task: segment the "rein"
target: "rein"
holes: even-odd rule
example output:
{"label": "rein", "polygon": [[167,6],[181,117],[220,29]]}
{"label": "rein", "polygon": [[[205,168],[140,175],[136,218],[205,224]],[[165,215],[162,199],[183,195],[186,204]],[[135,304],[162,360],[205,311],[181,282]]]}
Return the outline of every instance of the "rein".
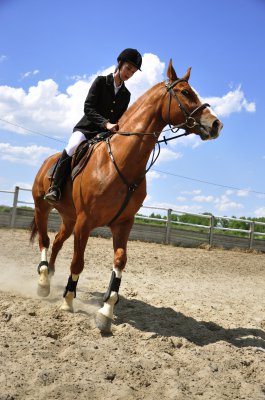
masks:
{"label": "rein", "polygon": [[107,225],[110,225],[119,217],[126,207],[131,197],[134,192],[139,186],[144,179],[148,171],[149,171],[156,161],[160,154],[160,145],[158,142],[158,152],[156,156],[155,155],[155,148],[153,149],[152,154],[152,158],[149,166],[140,177],[137,181],[131,184],[128,181],[119,169],[115,160],[113,156],[113,154],[111,150],[110,138],[107,138],[106,141],[109,156],[119,176],[123,182],[127,187],[127,192],[120,208],[113,218],[112,219]]}
{"label": "rein", "polygon": [[[127,187],[127,192],[120,208],[113,218],[107,225],[111,225],[122,213],[128,204],[131,197],[135,190],[137,189],[144,179],[147,173],[156,161],[160,154],[160,143],[164,142],[167,146],[168,141],[185,136],[186,136],[192,133],[187,130],[196,127],[194,126],[204,127],[193,116],[205,108],[211,106],[207,103],[202,104],[196,108],[190,113],[183,104],[177,95],[173,90],[176,85],[181,82],[188,82],[184,79],[178,79],[170,84],[168,81],[166,84],[166,90],[169,94],[168,111],[168,123],[170,130],[174,133],[178,132],[179,129],[184,128],[186,132],[167,139],[164,135],[162,140],[155,140],[158,147],[158,151],[156,157],[155,154],[156,147],[153,148],[152,157],[149,167],[147,168],[137,181],[133,183],[129,183],[118,167],[111,150],[110,138],[114,135],[111,135],[105,139],[107,146],[109,156],[119,176],[122,181]],[[175,99],[185,118],[185,120],[183,123],[173,126],[170,123],[170,112],[172,97]],[[139,135],[146,136],[153,136],[158,139],[160,133],[152,132],[154,133],[128,132],[117,132],[116,134],[127,136]]]}

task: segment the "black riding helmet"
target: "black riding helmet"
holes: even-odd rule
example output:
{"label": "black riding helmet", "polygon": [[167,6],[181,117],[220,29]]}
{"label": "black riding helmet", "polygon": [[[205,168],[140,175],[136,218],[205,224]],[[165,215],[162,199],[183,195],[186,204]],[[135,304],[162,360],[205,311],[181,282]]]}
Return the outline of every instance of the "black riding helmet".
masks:
{"label": "black riding helmet", "polygon": [[134,65],[137,69],[141,70],[142,61],[142,57],[140,53],[135,49],[129,48],[127,48],[120,53],[117,59],[118,63],[121,61],[124,62],[128,62]]}

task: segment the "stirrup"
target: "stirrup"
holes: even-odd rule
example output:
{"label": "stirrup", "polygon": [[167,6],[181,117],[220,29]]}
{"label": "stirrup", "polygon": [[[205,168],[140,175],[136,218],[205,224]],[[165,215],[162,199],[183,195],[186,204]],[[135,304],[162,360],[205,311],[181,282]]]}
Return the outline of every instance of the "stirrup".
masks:
{"label": "stirrup", "polygon": [[59,187],[55,186],[51,186],[47,192],[44,197],[44,200],[47,200],[49,202],[58,202],[60,200],[61,196],[61,191]]}

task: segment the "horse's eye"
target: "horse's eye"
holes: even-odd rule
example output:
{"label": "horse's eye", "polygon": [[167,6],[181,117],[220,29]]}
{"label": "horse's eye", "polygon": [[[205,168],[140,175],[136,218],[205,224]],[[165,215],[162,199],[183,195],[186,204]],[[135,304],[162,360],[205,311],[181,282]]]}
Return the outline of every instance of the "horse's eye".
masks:
{"label": "horse's eye", "polygon": [[187,97],[189,96],[189,91],[186,89],[185,89],[181,91],[182,94]]}

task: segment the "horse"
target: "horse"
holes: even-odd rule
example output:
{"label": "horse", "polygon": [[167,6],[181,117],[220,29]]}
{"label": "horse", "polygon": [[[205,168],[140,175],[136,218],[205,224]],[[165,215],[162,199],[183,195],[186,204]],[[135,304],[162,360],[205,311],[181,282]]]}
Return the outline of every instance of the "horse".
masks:
{"label": "horse", "polygon": [[[127,244],[135,215],[142,205],[147,193],[146,188],[146,166],[161,133],[166,126],[182,128],[189,134],[198,134],[202,140],[214,139],[218,137],[223,125],[207,104],[202,104],[198,96],[189,84],[191,67],[182,78],[178,77],[170,59],[167,70],[167,80],[156,84],[133,103],[119,120],[119,131],[107,139],[94,144],[94,148],[89,160],[83,170],[73,181],[69,179],[64,188],[59,202],[52,205],[44,200],[44,195],[51,184],[47,173],[59,158],[60,152],[46,159],[36,175],[32,190],[35,206],[34,216],[31,228],[31,242],[38,233],[41,260],[38,266],[39,277],[38,286],[38,294],[45,297],[49,295],[51,278],[54,273],[56,258],[65,241],[74,233],[74,249],[70,269],[70,273],[63,297],[62,310],[74,312],[73,306],[79,277],[84,267],[84,254],[90,233],[95,227],[108,226],[112,233],[114,260],[109,286],[103,298],[102,306],[98,311],[96,317],[97,328],[102,332],[110,332],[114,314],[114,307],[119,299],[119,290],[123,271],[127,261]],[[50,257],[48,262],[48,252],[50,241],[48,234],[48,216],[53,208],[57,209],[61,217],[61,224],[53,242]]]}

